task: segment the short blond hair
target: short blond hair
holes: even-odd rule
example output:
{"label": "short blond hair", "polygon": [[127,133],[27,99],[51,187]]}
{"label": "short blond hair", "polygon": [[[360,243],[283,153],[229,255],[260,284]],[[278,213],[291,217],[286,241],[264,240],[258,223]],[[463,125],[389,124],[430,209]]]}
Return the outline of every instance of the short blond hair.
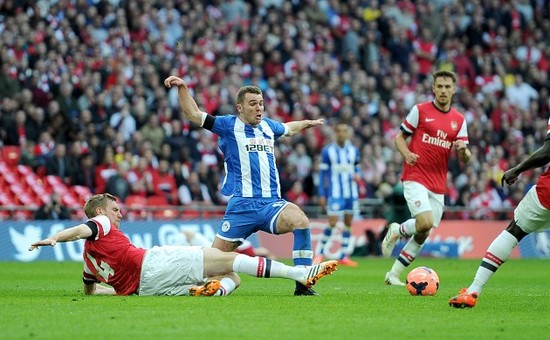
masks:
{"label": "short blond hair", "polygon": [[109,193],[104,193],[102,194],[97,194],[93,196],[87,200],[84,206],[84,211],[87,217],[90,218],[97,216],[96,212],[97,208],[101,208],[105,210],[109,201],[117,202],[117,198]]}

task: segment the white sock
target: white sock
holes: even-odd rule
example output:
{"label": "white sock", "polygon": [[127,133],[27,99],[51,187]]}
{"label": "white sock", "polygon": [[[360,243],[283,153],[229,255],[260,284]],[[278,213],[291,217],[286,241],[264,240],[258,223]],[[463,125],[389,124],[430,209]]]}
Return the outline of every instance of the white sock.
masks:
{"label": "white sock", "polygon": [[236,288],[236,283],[231,279],[227,277],[225,277],[220,280],[220,286],[219,290],[212,296],[225,296],[231,294]]}
{"label": "white sock", "polygon": [[396,273],[394,274],[400,275],[406,267],[408,267],[414,260],[417,256],[421,250],[422,246],[415,241],[414,237],[411,237],[400,253],[398,257],[391,268],[391,272]]}
{"label": "white sock", "polygon": [[518,240],[512,234],[505,230],[491,243],[477,271],[474,279],[467,291],[469,293],[475,292],[480,294],[483,287],[498,269],[509,257],[511,253],[518,243]]}
{"label": "white sock", "polygon": [[303,276],[305,267],[301,268],[288,266],[280,262],[264,258],[265,257],[251,257],[240,253],[235,259],[233,265],[233,271],[237,273],[242,273],[257,277],[270,278],[270,277],[283,278],[298,280]]}
{"label": "white sock", "polygon": [[416,226],[416,220],[412,218],[402,223],[399,228],[399,233],[404,237],[408,237],[412,236],[417,233]]}

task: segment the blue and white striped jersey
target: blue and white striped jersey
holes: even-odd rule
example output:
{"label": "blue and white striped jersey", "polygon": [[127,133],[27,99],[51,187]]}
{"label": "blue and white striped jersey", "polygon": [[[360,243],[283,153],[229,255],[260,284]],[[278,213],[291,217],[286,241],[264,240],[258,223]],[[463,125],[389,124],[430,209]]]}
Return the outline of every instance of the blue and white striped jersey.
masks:
{"label": "blue and white striped jersey", "polygon": [[286,125],[265,117],[257,127],[245,124],[236,115],[216,116],[211,131],[220,136],[219,147],[224,155],[226,176],[223,183],[222,193],[227,196],[263,198],[281,198],[281,193],[279,179],[274,152],[274,141],[287,133]]}
{"label": "blue and white striped jersey", "polygon": [[359,150],[348,140],[342,148],[337,143],[332,143],[325,146],[322,151],[320,169],[319,196],[324,197],[337,199],[340,198],[358,198],[358,190],[354,175],[360,173],[360,157]]}

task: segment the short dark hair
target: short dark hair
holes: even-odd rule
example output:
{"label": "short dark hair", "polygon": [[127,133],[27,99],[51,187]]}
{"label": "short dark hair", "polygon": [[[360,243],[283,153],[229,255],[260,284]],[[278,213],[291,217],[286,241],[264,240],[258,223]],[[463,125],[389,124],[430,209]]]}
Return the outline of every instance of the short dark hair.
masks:
{"label": "short dark hair", "polygon": [[252,85],[247,85],[240,88],[237,95],[236,102],[238,104],[242,104],[244,100],[245,95],[248,93],[258,94],[262,95],[262,92],[260,88],[256,86]]}
{"label": "short dark hair", "polygon": [[450,71],[442,70],[438,70],[440,71],[437,71],[432,74],[434,84],[437,78],[441,78],[446,77],[453,79],[452,80],[455,85],[457,82],[457,76],[454,72]]}

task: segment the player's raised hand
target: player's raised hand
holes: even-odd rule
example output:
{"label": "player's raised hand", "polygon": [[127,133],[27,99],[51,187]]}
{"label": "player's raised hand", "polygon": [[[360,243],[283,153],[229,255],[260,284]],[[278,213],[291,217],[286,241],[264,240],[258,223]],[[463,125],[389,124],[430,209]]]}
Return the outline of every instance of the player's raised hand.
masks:
{"label": "player's raised hand", "polygon": [[56,240],[51,238],[48,238],[34,243],[29,247],[29,251],[31,251],[41,246],[51,246],[53,247],[57,242]]}
{"label": "player's raised hand", "polygon": [[174,76],[170,76],[164,80],[164,85],[168,88],[170,88],[174,86],[178,87],[183,86],[187,86],[185,81],[182,79],[178,77]]}

